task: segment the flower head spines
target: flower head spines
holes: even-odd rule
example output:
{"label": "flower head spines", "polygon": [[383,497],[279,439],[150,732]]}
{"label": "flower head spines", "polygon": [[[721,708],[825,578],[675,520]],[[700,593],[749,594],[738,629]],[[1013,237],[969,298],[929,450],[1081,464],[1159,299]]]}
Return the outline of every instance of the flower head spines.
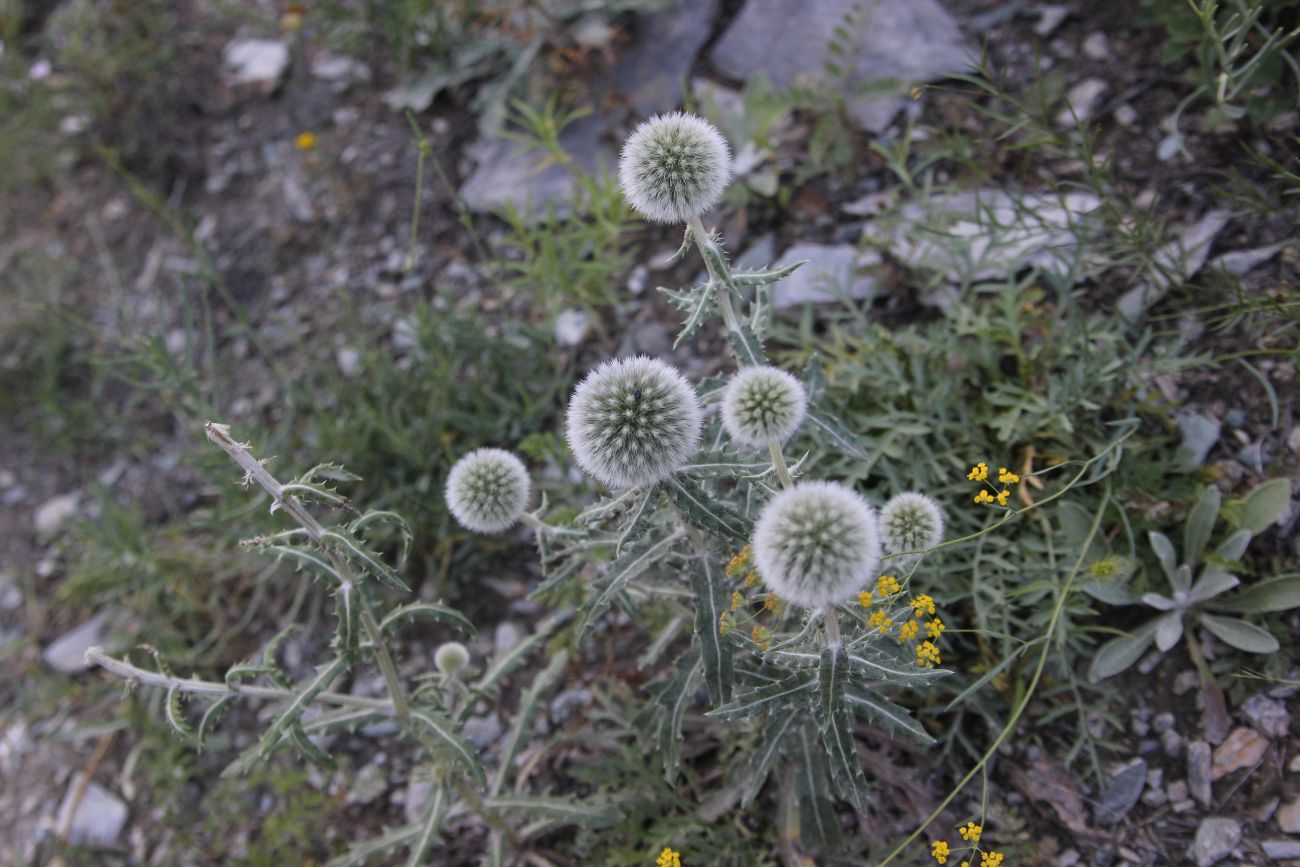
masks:
{"label": "flower head spines", "polygon": [[805,481],[781,491],[763,509],[753,532],[753,553],[758,572],[767,586],[783,599],[807,607],[818,607],[841,602],[857,593],[870,575],[878,570],[880,559],[879,533],[875,514],[860,495],[841,485],[823,481]]}
{"label": "flower head spines", "polygon": [[685,223],[716,204],[730,179],[732,162],[728,145],[716,128],[700,117],[678,112],[653,117],[639,125],[626,140],[619,160],[619,184],[630,204],[648,220],[667,223]]}
{"label": "flower head spines", "polygon": [[592,371],[575,389],[568,409],[567,430],[569,444],[581,469],[613,488],[631,488],[657,483],[681,467],[699,447],[701,432],[701,411],[695,390],[675,368],[659,360],[643,357],[609,360]]}
{"label": "flower head spines", "polygon": [[739,445],[753,447],[765,447],[772,443],[782,443],[795,432],[805,416],[808,403],[807,393],[801,382],[789,373],[774,367],[763,365],[742,368],[729,382],[724,391],[721,414],[723,425],[732,439]]}
{"label": "flower head spines", "polygon": [[494,533],[507,529],[518,521],[526,506],[530,490],[530,480],[523,462],[511,452],[493,448],[482,448],[464,455],[454,466],[448,477],[446,485],[446,501],[454,517],[463,526],[475,532]]}
{"label": "flower head spines", "polygon": [[442,674],[448,677],[454,677],[465,668],[469,661],[469,651],[462,643],[452,641],[440,645],[435,652],[435,667]]}
{"label": "flower head spines", "polygon": [[[892,554],[904,554],[926,550],[942,541],[944,523],[941,509],[935,501],[922,494],[911,492],[896,495],[887,502],[880,512],[880,521],[882,544],[886,552]],[[917,555],[900,558],[901,565],[909,566],[917,559]]]}

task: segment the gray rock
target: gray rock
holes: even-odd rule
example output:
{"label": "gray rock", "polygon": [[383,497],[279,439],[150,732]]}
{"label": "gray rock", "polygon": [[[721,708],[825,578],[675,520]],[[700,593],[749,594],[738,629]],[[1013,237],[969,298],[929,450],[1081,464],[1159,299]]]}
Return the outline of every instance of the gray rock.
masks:
{"label": "gray rock", "polygon": [[1281,738],[1286,737],[1290,723],[1290,715],[1283,703],[1262,694],[1257,694],[1248,699],[1241,707],[1242,712],[1257,730],[1270,737]]}
{"label": "gray rock", "polygon": [[1189,857],[1200,867],[1211,867],[1218,861],[1227,856],[1241,840],[1241,827],[1239,822],[1231,818],[1209,817],[1202,821],[1196,832],[1193,844],[1189,851]]}
{"label": "gray rock", "polygon": [[85,778],[79,771],[71,781],[60,808],[56,822],[56,828],[68,828],[68,842],[98,848],[111,847],[116,843],[127,820],[128,810],[125,803],[99,784],[91,781],[86,785],[83,795],[74,807],[74,802]]}
{"label": "gray rock", "polygon": [[1178,756],[1181,752],[1183,748],[1183,738],[1175,729],[1167,729],[1161,733],[1160,740],[1161,746],[1166,756],[1173,758]]}
{"label": "gray rock", "polygon": [[1095,818],[1098,823],[1108,825],[1117,823],[1129,813],[1140,797],[1147,782],[1147,764],[1144,760],[1138,759],[1112,773],[1111,779],[1101,793],[1095,809]]}
{"label": "gray rock", "polygon": [[1218,256],[1210,262],[1210,267],[1217,270],[1222,270],[1232,276],[1241,276],[1247,273],[1257,266],[1270,260],[1286,246],[1282,243],[1255,249],[1229,252]]}
{"label": "gray rock", "polygon": [[121,612],[115,609],[102,611],[53,641],[44,649],[43,656],[46,663],[58,671],[67,674],[75,674],[89,669],[93,665],[85,660],[85,651],[94,646],[103,646],[111,652],[116,646],[113,633],[121,627],[123,620]]}
{"label": "gray rock", "polygon": [[312,76],[320,80],[338,83],[367,82],[371,80],[371,70],[366,64],[344,55],[326,53],[318,56],[311,61],[309,69]]}
{"label": "gray rock", "polygon": [[1224,210],[1211,210],[1196,222],[1182,227],[1177,238],[1162,247],[1154,254],[1153,265],[1146,284],[1138,286],[1121,296],[1118,303],[1119,312],[1131,322],[1137,323],[1149,307],[1156,302],[1174,281],[1189,279],[1200,271],[1206,260],[1212,243],[1231,218],[1231,214]]}
{"label": "gray rock", "polygon": [[881,257],[873,252],[857,250],[853,245],[830,245],[799,243],[789,248],[773,266],[778,268],[802,260],[809,261],[790,275],[772,286],[774,308],[779,309],[798,307],[804,304],[831,302],[846,298],[858,300],[874,297],[878,284],[874,278],[860,273],[861,269],[880,263]]}
{"label": "gray rock", "polygon": [[[824,76],[828,61],[843,64],[850,96],[849,113],[857,124],[869,131],[882,132],[906,101],[906,90],[910,83],[929,81],[972,68],[971,53],[955,20],[937,0],[878,0],[868,5],[849,0],[749,0],[710,53],[715,68],[726,77],[744,81],[761,72],[778,88],[785,88],[801,78]],[[849,31],[848,57],[839,57],[830,50],[840,26]]]}
{"label": "gray rock", "polygon": [[1077,850],[1072,848],[1067,850],[1059,855],[1056,863],[1056,867],[1075,867],[1082,862],[1082,854]]}
{"label": "gray rock", "polygon": [[408,823],[414,823],[420,821],[428,804],[428,800],[433,788],[432,779],[411,779],[407,786],[403,806],[405,816]]}
{"label": "gray rock", "polygon": [[637,24],[634,44],[622,52],[613,71],[613,80],[629,98],[633,110],[642,117],[676,107],[682,100],[682,82],[687,79],[698,54],[710,35],[719,0],[675,0],[669,7],[641,17]]}
{"label": "gray rock", "polygon": [[1212,753],[1209,744],[1204,741],[1192,741],[1187,746],[1187,782],[1190,793],[1202,806],[1208,808],[1212,799],[1211,776]]}
{"label": "gray rock", "polygon": [[60,533],[69,519],[75,515],[79,506],[79,494],[63,494],[52,497],[37,507],[32,518],[37,535],[46,540],[52,539]]}
{"label": "gray rock", "polygon": [[1126,103],[1117,107],[1114,112],[1114,119],[1122,126],[1129,127],[1138,121],[1139,117],[1138,111],[1130,105]]}
{"label": "gray rock", "polygon": [[1093,60],[1103,60],[1110,56],[1111,51],[1108,39],[1103,32],[1098,31],[1090,34],[1085,39],[1082,45],[1083,54]]}
{"label": "gray rock", "polygon": [[346,798],[346,804],[369,804],[385,793],[388,788],[387,770],[384,766],[376,762],[371,762],[360,769],[354,777]]}
{"label": "gray rock", "polygon": [[1152,723],[1153,730],[1158,734],[1162,734],[1172,729],[1175,721],[1174,715],[1169,712],[1164,712],[1154,716]]}
{"label": "gray rock", "polygon": [[486,749],[494,744],[502,736],[503,728],[499,715],[494,712],[488,715],[472,717],[466,720],[462,733],[477,749]]}
{"label": "gray rock", "polygon": [[566,690],[557,695],[550,703],[549,707],[550,715],[553,721],[559,723],[569,718],[574,712],[590,703],[594,697],[591,691],[585,688],[575,688]]}
{"label": "gray rock", "polygon": [[494,652],[499,657],[507,653],[519,644],[522,640],[524,635],[523,630],[518,624],[511,621],[504,621],[498,624],[494,632]]}
{"label": "gray rock", "polygon": [[226,44],[223,50],[223,59],[235,84],[252,84],[273,88],[278,85],[289,63],[289,49],[287,44],[279,40],[265,39],[236,39]]}
{"label": "gray rock", "polygon": [[1300,841],[1288,840],[1268,840],[1261,843],[1262,848],[1267,856],[1275,860],[1291,860],[1300,859]]}
{"label": "gray rock", "polygon": [[1085,123],[1092,117],[1101,96],[1108,88],[1108,84],[1100,78],[1088,78],[1071,87],[1065,96],[1066,104],[1056,115],[1055,122],[1060,127],[1066,128]]}
{"label": "gray rock", "polygon": [[577,346],[583,341],[590,327],[590,315],[585,311],[578,308],[568,308],[557,314],[553,324],[553,331],[556,342],[561,346]]}
{"label": "gray rock", "polygon": [[1168,800],[1172,802],[1179,802],[1188,799],[1189,793],[1188,787],[1185,780],[1177,780],[1172,782],[1167,786],[1166,793]]}
{"label": "gray rock", "polygon": [[0,578],[0,611],[9,612],[17,610],[23,603],[23,591],[14,580],[6,574]]}
{"label": "gray rock", "polygon": [[1278,825],[1281,830],[1289,834],[1300,834],[1300,798],[1296,798],[1279,809],[1276,814]]}
{"label": "gray rock", "polygon": [[1061,4],[1048,4],[1041,7],[1039,21],[1035,24],[1034,31],[1039,37],[1047,38],[1056,30],[1069,14],[1071,10],[1069,6]]}
{"label": "gray rock", "polygon": [[1206,415],[1197,413],[1185,413],[1177,416],[1175,420],[1182,434],[1177,463],[1179,467],[1188,470],[1195,469],[1203,464],[1209,452],[1218,441],[1220,436],[1222,427],[1219,421]]}
{"label": "gray rock", "polygon": [[1101,205],[1100,199],[1090,193],[1074,192],[1061,197],[1030,194],[1013,195],[1007,191],[990,188],[935,196],[903,206],[885,220],[873,221],[863,231],[867,241],[882,248],[911,268],[936,271],[954,283],[1001,278],[1029,266],[1060,275],[1080,274],[1078,236],[1092,232],[1096,222],[1091,216]]}

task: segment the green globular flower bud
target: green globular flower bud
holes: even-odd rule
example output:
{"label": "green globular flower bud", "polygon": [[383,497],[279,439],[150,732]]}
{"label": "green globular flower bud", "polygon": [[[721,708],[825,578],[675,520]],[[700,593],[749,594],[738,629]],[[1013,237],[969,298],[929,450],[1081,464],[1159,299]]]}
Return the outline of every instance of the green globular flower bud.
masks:
{"label": "green globular flower bud", "polygon": [[698,449],[701,435],[701,410],[696,392],[678,370],[661,361],[645,357],[609,360],[592,371],[575,389],[567,412],[567,435],[569,444],[581,469],[612,488],[629,488],[655,484],[681,467]]}
{"label": "green globular flower bud", "polygon": [[666,223],[684,223],[708,210],[719,200],[731,177],[732,163],[728,145],[716,128],[700,117],[679,112],[653,117],[639,125],[628,138],[621,153],[619,165],[619,184],[632,207],[649,220]]}
{"label": "green globular flower bud", "polygon": [[771,366],[749,366],[741,369],[730,381],[724,391],[721,412],[723,425],[732,439],[741,446],[765,447],[772,443],[782,443],[794,433],[804,418],[808,402],[807,392],[799,381],[787,372]]}
{"label": "green globular flower bud", "polygon": [[462,644],[458,642],[448,642],[439,646],[435,652],[434,660],[437,671],[447,677],[454,677],[466,667],[470,657],[468,649]]}
{"label": "green globular flower bud", "polygon": [[779,597],[810,608],[839,603],[856,594],[868,580],[876,578],[880,564],[880,543],[876,515],[861,496],[843,485],[822,481],[804,481],[782,491],[766,504],[755,526],[751,545],[759,577]]}
{"label": "green globular flower bud", "polygon": [[917,562],[919,555],[908,553],[927,550],[940,543],[943,537],[944,523],[941,509],[933,499],[919,493],[910,492],[893,496],[880,511],[880,525],[883,548],[888,554],[906,554],[894,560],[903,568],[909,568]]}
{"label": "green globular flower bud", "polygon": [[499,532],[513,526],[523,514],[530,491],[530,480],[523,462],[511,452],[493,448],[483,448],[466,454],[454,466],[448,477],[446,485],[446,500],[452,514],[461,525],[473,531],[485,533]]}

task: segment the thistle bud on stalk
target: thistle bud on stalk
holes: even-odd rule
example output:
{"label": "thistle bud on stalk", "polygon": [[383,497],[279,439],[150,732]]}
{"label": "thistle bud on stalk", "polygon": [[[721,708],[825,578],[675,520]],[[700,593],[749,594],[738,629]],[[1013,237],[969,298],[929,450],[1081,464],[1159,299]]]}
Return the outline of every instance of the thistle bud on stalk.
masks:
{"label": "thistle bud on stalk", "polygon": [[653,117],[639,125],[626,141],[620,157],[619,170],[620,186],[632,207],[648,220],[666,223],[684,223],[708,210],[719,200],[731,176],[732,164],[729,146],[715,127],[700,117],[679,112]]}
{"label": "thistle bud on stalk", "polygon": [[460,673],[467,665],[469,661],[469,651],[464,645],[458,642],[446,642],[438,647],[435,653],[435,666],[438,672],[448,677],[453,677]]}
{"label": "thistle bud on stalk", "polygon": [[701,434],[701,411],[696,393],[679,371],[662,361],[644,357],[609,360],[592,371],[576,388],[567,413],[567,437],[580,468],[612,488],[632,488],[657,483],[681,467],[698,450]]}
{"label": "thistle bud on stalk", "polygon": [[[944,525],[942,512],[936,501],[919,493],[909,492],[896,495],[887,502],[880,512],[880,526],[884,550],[892,555],[926,550],[942,542]],[[909,569],[919,558],[918,554],[898,558],[899,565]]]}
{"label": "thistle bud on stalk", "polygon": [[787,372],[771,366],[752,366],[741,369],[729,382],[724,392],[722,406],[722,421],[727,432],[737,444],[750,447],[764,447],[785,442],[797,429],[805,415],[808,402],[806,390],[798,380]]}
{"label": "thistle bud on stalk", "polygon": [[880,541],[875,513],[861,496],[844,486],[825,481],[804,481],[780,492],[765,506],[754,529],[752,547],[758,574],[769,588],[781,598],[812,609],[840,603],[860,590],[864,583],[878,573],[880,562]]}
{"label": "thistle bud on stalk", "polygon": [[514,525],[523,514],[530,491],[530,480],[524,464],[512,453],[496,448],[483,448],[466,454],[455,465],[449,475],[446,486],[446,502],[455,519],[464,527],[475,532],[490,533],[500,532]]}

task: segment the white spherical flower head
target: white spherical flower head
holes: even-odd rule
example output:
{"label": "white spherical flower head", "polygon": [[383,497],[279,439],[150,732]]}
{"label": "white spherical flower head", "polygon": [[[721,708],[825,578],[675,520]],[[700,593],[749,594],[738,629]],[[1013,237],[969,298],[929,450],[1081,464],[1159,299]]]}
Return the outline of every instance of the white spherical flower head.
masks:
{"label": "white spherical flower head", "polygon": [[[942,511],[935,501],[922,494],[911,492],[893,496],[880,511],[880,526],[884,550],[891,554],[900,554],[928,549],[942,541],[944,526]],[[919,554],[898,558],[901,566],[909,567],[919,559]]]}
{"label": "white spherical flower head", "polygon": [[724,427],[735,442],[743,446],[760,447],[783,442],[795,432],[805,415],[808,401],[806,390],[797,379],[785,371],[769,366],[752,366],[741,369],[730,381],[724,391],[721,414]]}
{"label": "white spherical flower head", "polygon": [[513,526],[522,515],[529,497],[530,481],[526,468],[519,458],[507,451],[493,448],[483,448],[466,454],[455,464],[448,477],[446,485],[446,501],[455,519],[463,526],[473,531],[485,533],[499,532]]}
{"label": "white spherical flower head", "polygon": [[580,468],[612,488],[631,488],[656,483],[681,467],[699,447],[701,432],[701,411],[695,390],[675,368],[661,361],[644,357],[610,360],[593,370],[576,388],[567,411],[567,437]]}
{"label": "white spherical flower head", "polygon": [[841,485],[822,481],[806,481],[781,491],[764,508],[753,531],[752,548],[759,576],[777,596],[807,607],[816,608],[841,602],[860,590],[866,581],[876,576],[880,563],[880,544],[876,516],[862,496]]}
{"label": "white spherical flower head", "polygon": [[620,186],[632,206],[648,220],[667,223],[684,223],[716,204],[730,179],[732,162],[727,143],[715,127],[700,117],[680,112],[652,117],[638,126],[626,141],[620,157],[619,170]]}
{"label": "white spherical flower head", "polygon": [[440,673],[447,676],[454,676],[464,669],[469,661],[469,651],[464,645],[458,642],[448,642],[439,646],[435,652],[435,666]]}

